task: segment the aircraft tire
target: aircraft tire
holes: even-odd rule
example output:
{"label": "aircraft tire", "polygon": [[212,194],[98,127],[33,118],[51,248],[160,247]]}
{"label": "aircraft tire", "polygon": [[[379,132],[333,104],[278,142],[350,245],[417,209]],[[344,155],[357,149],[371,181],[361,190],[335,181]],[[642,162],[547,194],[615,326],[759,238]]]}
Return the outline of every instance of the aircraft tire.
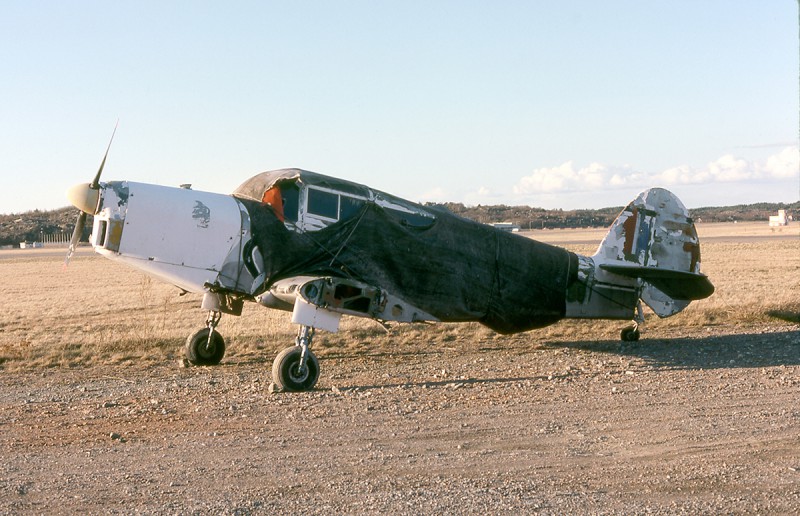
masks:
{"label": "aircraft tire", "polygon": [[223,358],[225,351],[225,343],[223,337],[215,330],[213,331],[210,346],[207,346],[209,333],[209,328],[203,328],[188,336],[186,343],[186,358],[191,364],[201,366],[217,365]]}
{"label": "aircraft tire", "polygon": [[309,349],[306,364],[306,370],[304,375],[297,375],[297,366],[299,363],[302,352],[301,346],[293,346],[285,349],[277,355],[273,363],[272,373],[273,381],[280,390],[296,392],[310,390],[314,387],[319,377],[319,363],[317,358]]}
{"label": "aircraft tire", "polygon": [[625,327],[621,332],[620,337],[623,342],[637,342],[640,337],[640,333],[638,329],[633,327]]}

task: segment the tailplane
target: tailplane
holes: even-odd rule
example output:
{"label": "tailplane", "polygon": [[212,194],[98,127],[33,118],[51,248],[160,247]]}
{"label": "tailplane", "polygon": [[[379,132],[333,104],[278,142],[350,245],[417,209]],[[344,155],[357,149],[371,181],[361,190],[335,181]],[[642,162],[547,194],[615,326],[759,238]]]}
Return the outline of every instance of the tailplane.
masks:
{"label": "tailplane", "polygon": [[666,317],[682,311],[691,301],[706,298],[713,293],[714,287],[705,275],[700,273],[700,246],[695,226],[686,208],[674,194],[662,188],[652,188],[643,192],[625,208],[614,222],[592,259],[601,271],[624,278],[634,278],[641,281],[640,298],[659,316]]}
{"label": "tailplane", "polygon": [[652,188],[641,193],[620,213],[594,255],[590,257],[579,257],[578,281],[568,290],[567,317],[627,319],[633,317],[640,300],[649,306],[660,318],[676,314],[688,306],[691,301],[706,298],[713,293],[714,287],[705,275],[700,272],[700,246],[695,226],[686,208],[674,194],[662,188]]}

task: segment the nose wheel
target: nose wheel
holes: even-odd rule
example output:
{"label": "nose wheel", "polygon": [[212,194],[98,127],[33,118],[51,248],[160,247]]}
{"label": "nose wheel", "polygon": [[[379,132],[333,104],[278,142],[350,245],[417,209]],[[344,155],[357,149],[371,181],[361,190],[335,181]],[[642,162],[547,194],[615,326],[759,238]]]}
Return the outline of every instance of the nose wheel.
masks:
{"label": "nose wheel", "polygon": [[314,333],[314,328],[306,326],[301,326],[294,346],[285,349],[277,355],[273,363],[272,372],[273,382],[279,390],[290,391],[302,391],[311,390],[315,385],[319,377],[319,363],[317,358],[310,349]]}

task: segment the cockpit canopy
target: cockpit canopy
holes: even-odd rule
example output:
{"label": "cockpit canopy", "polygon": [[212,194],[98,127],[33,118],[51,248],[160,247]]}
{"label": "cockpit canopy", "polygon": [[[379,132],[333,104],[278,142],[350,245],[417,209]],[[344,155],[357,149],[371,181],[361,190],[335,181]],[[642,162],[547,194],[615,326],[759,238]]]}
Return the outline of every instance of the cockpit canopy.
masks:
{"label": "cockpit canopy", "polygon": [[233,196],[257,201],[269,205],[289,229],[301,232],[318,230],[342,220],[353,218],[359,214],[366,203],[374,203],[393,213],[406,225],[421,227],[430,226],[435,220],[435,216],[419,206],[360,184],[350,182],[299,169],[283,169],[261,173],[247,180],[233,192]]}

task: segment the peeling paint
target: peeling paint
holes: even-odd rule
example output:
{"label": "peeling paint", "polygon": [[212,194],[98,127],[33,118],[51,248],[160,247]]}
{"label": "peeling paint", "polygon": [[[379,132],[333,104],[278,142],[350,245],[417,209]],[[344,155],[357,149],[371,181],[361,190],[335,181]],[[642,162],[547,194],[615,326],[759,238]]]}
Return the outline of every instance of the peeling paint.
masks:
{"label": "peeling paint", "polygon": [[117,199],[117,206],[120,207],[127,205],[129,197],[129,190],[127,182],[112,181],[107,184],[107,188],[111,188],[116,195]]}
{"label": "peeling paint", "polygon": [[618,284],[624,277],[639,283],[630,285],[638,290],[640,298],[660,316],[669,316],[685,308],[691,299],[701,299],[713,293],[713,287],[706,277],[700,274],[700,248],[696,230],[687,210],[674,194],[661,188],[653,188],[643,192],[624,210],[613,224],[593,258],[597,265],[596,278],[598,283]]}
{"label": "peeling paint", "polygon": [[591,288],[595,281],[595,262],[589,257],[578,255],[578,267],[577,280],[570,285],[567,291],[567,301],[581,303],[587,300],[591,293]]}
{"label": "peeling paint", "polygon": [[[697,234],[688,212],[674,195],[663,189],[654,188],[644,192],[625,209],[614,224],[598,250],[598,254],[605,260],[624,261],[644,266],[656,266],[674,270],[699,273],[700,256]],[[660,207],[659,211],[652,210],[652,206]]]}

